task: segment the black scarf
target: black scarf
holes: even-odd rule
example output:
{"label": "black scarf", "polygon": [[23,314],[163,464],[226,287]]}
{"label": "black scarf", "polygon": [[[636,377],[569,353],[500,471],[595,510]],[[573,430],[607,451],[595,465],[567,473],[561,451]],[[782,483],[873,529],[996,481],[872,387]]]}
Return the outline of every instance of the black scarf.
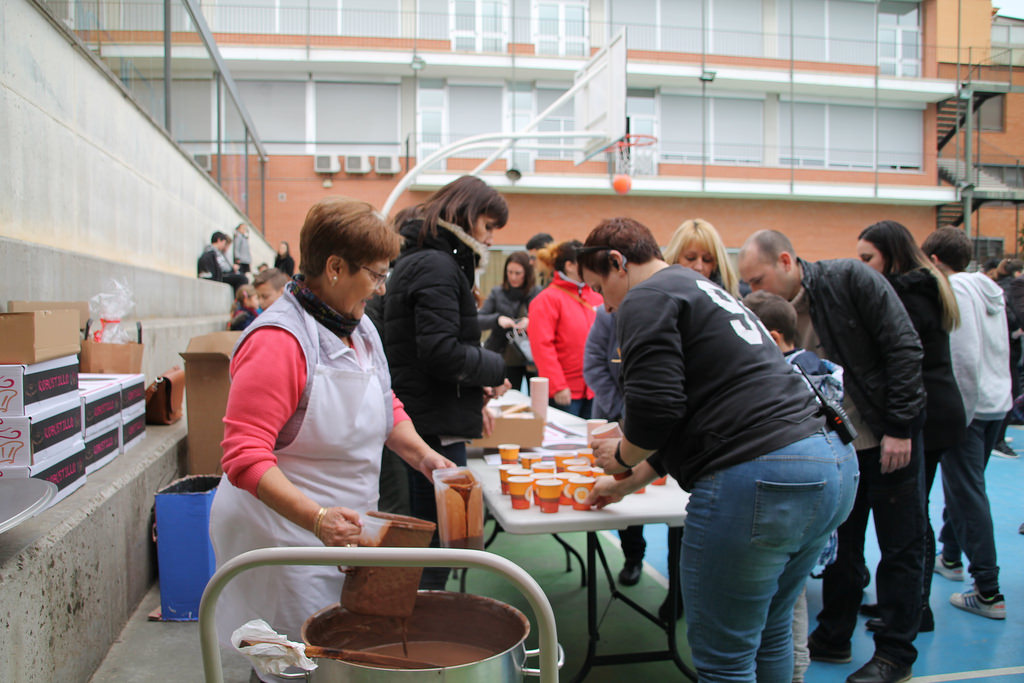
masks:
{"label": "black scarf", "polygon": [[304,275],[298,273],[287,286],[288,291],[293,295],[307,313],[311,315],[314,319],[340,338],[349,338],[359,324],[359,319],[353,318],[340,313],[329,306],[313,293],[306,283]]}

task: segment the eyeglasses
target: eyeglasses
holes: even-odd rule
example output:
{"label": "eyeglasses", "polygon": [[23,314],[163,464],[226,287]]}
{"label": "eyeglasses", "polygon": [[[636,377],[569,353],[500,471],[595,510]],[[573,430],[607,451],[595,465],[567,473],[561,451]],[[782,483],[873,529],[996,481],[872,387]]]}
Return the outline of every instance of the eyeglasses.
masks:
{"label": "eyeglasses", "polygon": [[370,274],[373,279],[375,288],[385,284],[391,272],[390,270],[380,273],[364,265],[360,267]]}

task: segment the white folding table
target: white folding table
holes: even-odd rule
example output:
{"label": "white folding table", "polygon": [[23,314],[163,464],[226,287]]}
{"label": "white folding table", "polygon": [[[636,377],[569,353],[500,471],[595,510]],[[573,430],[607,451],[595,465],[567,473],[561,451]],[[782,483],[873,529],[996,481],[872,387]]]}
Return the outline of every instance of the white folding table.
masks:
{"label": "white folding table", "polygon": [[[644,494],[634,494],[601,510],[575,510],[568,506],[562,506],[557,513],[542,513],[536,505],[526,510],[512,509],[510,497],[501,493],[498,466],[486,463],[484,459],[470,457],[468,467],[481,481],[485,503],[492,516],[504,531],[513,534],[554,534],[566,532],[587,532],[586,584],[587,592],[588,650],[582,667],[572,680],[582,681],[593,666],[653,661],[672,660],[684,675],[695,681],[697,675],[681,660],[676,643],[676,606],[679,602],[680,547],[689,495],[670,478],[665,486],[648,486]],[[665,523],[669,528],[669,592],[668,599],[674,613],[667,624],[643,607],[619,591],[597,536],[597,531],[626,529],[630,525]],[[667,636],[667,649],[629,653],[597,654],[596,647],[598,641],[597,570],[600,566],[607,579],[612,599],[620,600],[664,630]],[[549,409],[548,421],[568,436],[585,434],[585,421],[560,411]]]}

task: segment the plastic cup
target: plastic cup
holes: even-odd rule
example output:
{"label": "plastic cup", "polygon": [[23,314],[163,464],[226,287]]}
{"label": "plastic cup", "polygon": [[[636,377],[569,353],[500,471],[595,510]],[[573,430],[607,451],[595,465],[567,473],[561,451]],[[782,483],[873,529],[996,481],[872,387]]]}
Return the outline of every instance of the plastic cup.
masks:
{"label": "plastic cup", "polygon": [[511,476],[511,472],[519,468],[515,465],[506,465],[504,464],[499,466],[499,474],[501,489],[501,493],[505,495],[509,495],[508,480],[509,476]]}
{"label": "plastic cup", "polygon": [[519,464],[519,454],[520,446],[517,444],[499,444],[498,448],[500,455],[502,464]]}
{"label": "plastic cup", "polygon": [[533,482],[532,493],[532,500],[534,505],[538,507],[540,506],[540,502],[537,485],[539,481],[553,478],[555,475],[548,473],[540,473],[534,472],[531,476]]}
{"label": "plastic cup", "polygon": [[569,467],[576,466],[590,466],[591,464],[588,458],[582,457],[577,456],[569,459],[565,463],[567,471]]}
{"label": "plastic cup", "polygon": [[572,504],[572,499],[569,494],[568,483],[574,477],[579,475],[569,472],[560,472],[555,475],[563,484],[562,494],[560,500],[560,504],[563,505],[568,506]]}
{"label": "plastic cup", "polygon": [[548,378],[542,377],[534,377],[529,380],[529,390],[531,402],[531,409],[534,415],[546,422],[549,396],[549,382]]}
{"label": "plastic cup", "polygon": [[593,488],[596,480],[592,477],[574,476],[569,481],[569,490],[573,509],[578,510],[589,510],[590,506],[583,503]]}
{"label": "plastic cup", "polygon": [[562,454],[560,453],[554,455],[554,462],[557,472],[564,472],[569,460],[572,460],[576,458],[576,454],[571,452]]}
{"label": "plastic cup", "polygon": [[567,472],[583,476],[591,476],[592,468],[588,463],[584,465],[568,465],[566,469]]}
{"label": "plastic cup", "polygon": [[607,424],[609,420],[596,418],[586,420],[586,427],[587,443],[591,443],[593,430]]}
{"label": "plastic cup", "polygon": [[553,513],[558,512],[563,486],[563,482],[558,479],[543,478],[535,481],[535,485],[540,508],[542,513]]}
{"label": "plastic cup", "polygon": [[592,448],[586,447],[587,448],[582,448],[577,451],[577,457],[581,457],[586,458],[592,465],[595,461]]}
{"label": "plastic cup", "polygon": [[530,506],[530,494],[533,481],[532,477],[526,476],[512,476],[508,478],[508,483],[512,507],[514,509],[528,509]]}
{"label": "plastic cup", "polygon": [[663,476],[653,481],[651,485],[656,486],[662,486],[666,485],[667,481],[667,476]]}
{"label": "plastic cup", "polygon": [[554,462],[542,461],[532,465],[531,469],[533,473],[554,475],[556,472],[556,466]]}
{"label": "plastic cup", "polygon": [[530,470],[535,463],[541,462],[542,458],[539,454],[533,453],[520,453],[519,458],[519,462],[522,467]]}

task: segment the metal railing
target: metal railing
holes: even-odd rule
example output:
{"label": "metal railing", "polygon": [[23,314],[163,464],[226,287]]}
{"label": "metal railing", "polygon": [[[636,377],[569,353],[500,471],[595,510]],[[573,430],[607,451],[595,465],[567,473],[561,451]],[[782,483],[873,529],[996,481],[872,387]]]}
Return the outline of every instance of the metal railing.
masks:
{"label": "metal railing", "polygon": [[[272,46],[379,48],[409,49],[425,52],[437,51],[548,56],[581,59],[605,44],[620,28],[628,28],[628,49],[643,52],[644,61],[702,61],[709,57],[746,58],[798,63],[805,69],[817,64],[853,66],[894,77],[921,77],[940,52],[951,52],[955,63],[956,50],[922,44],[920,30],[913,27],[879,27],[867,23],[861,28],[864,38],[763,31],[728,30],[702,24],[700,16],[690,18],[689,25],[649,24],[633,21],[555,21],[507,13],[481,16],[453,12],[437,13],[390,10],[347,9],[340,3],[329,8],[313,0],[282,0],[268,4],[249,4],[252,0],[187,0],[201,7],[203,18],[220,43]],[[117,42],[148,43],[164,29],[164,4],[159,0],[44,0],[76,31],[105,30]],[[193,23],[181,0],[173,0],[170,16],[172,31],[190,32]]]}
{"label": "metal railing", "polygon": [[[235,204],[262,233],[265,227],[266,151],[208,26],[198,0],[169,0],[165,2],[119,2],[76,0],[40,0],[43,6],[105,64],[139,106],[211,175]],[[202,117],[209,137],[200,141],[186,131],[196,129],[196,117]],[[192,87],[197,69],[214,79],[206,81],[205,90]]]}

